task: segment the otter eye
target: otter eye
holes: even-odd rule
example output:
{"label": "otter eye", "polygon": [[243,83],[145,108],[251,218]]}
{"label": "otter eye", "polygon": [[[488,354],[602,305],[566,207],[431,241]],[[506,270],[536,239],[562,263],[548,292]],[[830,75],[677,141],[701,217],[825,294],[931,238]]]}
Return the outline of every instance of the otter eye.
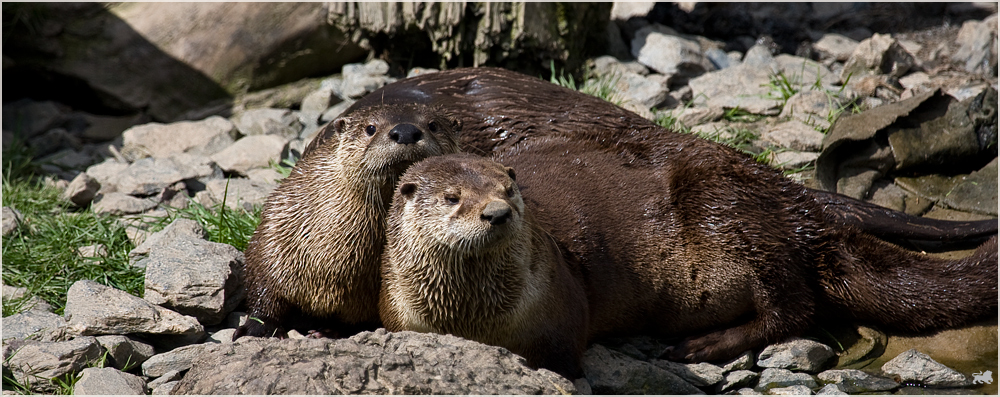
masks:
{"label": "otter eye", "polygon": [[437,132],[438,130],[438,124],[434,121],[432,121],[428,123],[428,129],[432,132]]}
{"label": "otter eye", "polygon": [[455,205],[459,203],[460,199],[458,195],[453,194],[449,194],[444,196],[444,199],[447,204],[451,205]]}
{"label": "otter eye", "polygon": [[365,129],[366,134],[370,136],[374,135],[376,132],[376,127],[373,125],[368,125]]}

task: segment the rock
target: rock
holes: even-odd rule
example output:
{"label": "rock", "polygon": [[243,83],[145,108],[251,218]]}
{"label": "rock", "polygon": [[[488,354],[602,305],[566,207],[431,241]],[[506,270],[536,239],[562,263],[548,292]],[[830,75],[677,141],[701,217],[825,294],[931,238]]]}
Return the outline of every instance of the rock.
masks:
{"label": "rock", "polygon": [[755,357],[752,351],[746,351],[739,356],[723,366],[722,368],[724,372],[729,372],[739,370],[749,370],[753,368],[755,364]]}
{"label": "rock", "polygon": [[[668,98],[667,81],[666,76],[656,74],[656,75],[643,76],[632,72],[626,72],[617,76],[617,79],[613,80],[617,97],[642,109],[648,109],[656,106],[662,103]],[[599,83],[598,80],[592,79],[585,82],[584,89],[596,87]]]}
{"label": "rock", "polygon": [[[262,108],[247,110],[239,116],[234,118],[233,122],[240,133],[247,137],[259,135],[275,135],[289,140],[298,137],[303,125],[299,120],[297,115],[288,109]],[[316,114],[326,109],[326,106]]]}
{"label": "rock", "polygon": [[818,388],[819,386],[815,379],[810,375],[803,373],[794,373],[788,369],[774,368],[767,368],[761,373],[755,390],[765,392],[774,388],[779,388],[797,385],[802,385],[812,389]]}
{"label": "rock", "polygon": [[125,194],[147,196],[158,194],[164,189],[178,182],[190,179],[209,177],[221,177],[221,172],[208,157],[186,154],[180,154],[167,158],[144,158],[136,161],[117,174],[115,183],[117,191]]}
{"label": "rock", "polygon": [[915,63],[913,56],[908,52],[894,39],[890,35],[874,34],[871,38],[861,41],[845,65],[839,78],[842,82],[847,81],[849,76],[854,79],[867,75],[873,75],[886,74],[897,78],[903,76]]}
{"label": "rock", "polygon": [[995,159],[981,169],[966,175],[947,176],[935,174],[913,177],[898,177],[895,182],[903,188],[919,196],[954,209],[997,216],[998,203],[997,188],[998,174],[997,159]]}
{"label": "rock", "polygon": [[147,198],[140,198],[132,196],[128,194],[117,192],[99,194],[93,204],[92,210],[99,214],[121,215],[128,214],[138,214],[155,208],[159,203],[155,200]]}
{"label": "rock", "polygon": [[739,58],[732,57],[723,50],[716,48],[709,48],[704,53],[705,57],[710,61],[715,68],[719,70],[734,66],[740,63]]}
{"label": "rock", "polygon": [[[43,171],[59,175],[61,177],[68,174],[62,172],[65,170],[82,170],[94,163],[95,159],[93,155],[73,149],[65,149],[40,159],[40,163],[44,163],[41,167]],[[76,176],[73,174],[69,177],[63,179],[71,179]]]}
{"label": "rock", "polygon": [[927,355],[912,349],[902,353],[886,363],[881,367],[884,373],[898,377],[900,382],[918,382],[926,386],[937,387],[963,387],[971,385],[971,380],[964,375],[935,361]]}
{"label": "rock", "polygon": [[786,150],[784,151],[774,152],[770,159],[770,164],[773,166],[778,167],[784,170],[795,170],[806,166],[813,162],[819,157],[819,153],[809,152],[802,152],[791,150]]}
{"label": "rock", "polygon": [[840,100],[836,97],[821,91],[815,90],[805,90],[792,95],[785,104],[779,117],[783,118],[788,117],[824,131],[829,129],[831,122],[829,118],[838,111],[840,104]]}
{"label": "rock", "polygon": [[80,374],[80,379],[73,385],[73,395],[141,395],[145,394],[146,388],[146,382],[138,376],[126,373],[114,368],[85,368]]}
{"label": "rock", "polygon": [[994,15],[982,21],[969,20],[964,22],[955,40],[958,48],[952,56],[952,61],[959,63],[969,72],[990,76],[996,68],[997,64],[996,57],[997,17],[995,13]]}
{"label": "rock", "polygon": [[761,53],[766,59],[759,61],[745,60],[742,64],[722,70],[708,72],[692,79],[688,83],[692,90],[692,95],[695,100],[695,105],[727,109],[739,108],[753,114],[776,115],[780,113],[782,102],[768,97],[772,90],[768,86],[771,82],[772,76],[777,65],[765,49],[754,53]]}
{"label": "rock", "polygon": [[342,84],[338,87],[334,85],[334,92],[340,97],[345,99],[349,98],[356,99],[360,97],[396,80],[385,75],[388,71],[388,64],[384,61],[379,59],[375,59],[365,64],[356,63],[344,65],[342,69]]}
{"label": "rock", "polygon": [[316,125],[320,122],[320,117],[326,110],[341,101],[334,93],[332,87],[323,87],[312,92],[304,98],[300,107],[300,118],[307,120],[302,124],[309,125]]}
{"label": "rock", "polygon": [[643,76],[649,75],[649,69],[640,63],[635,61],[623,62],[612,56],[608,55],[604,55],[593,59],[592,66],[592,71],[595,76],[608,76],[612,77],[616,75],[622,75],[628,73],[634,73]]}
{"label": "rock", "polygon": [[237,343],[208,345],[173,392],[177,394],[564,394],[578,391],[571,382],[548,370],[533,370],[526,366],[524,359],[502,348],[484,345],[449,335],[408,332],[389,333],[381,329],[374,332],[363,332],[346,339],[305,339],[241,338]]}
{"label": "rock", "polygon": [[845,395],[849,394],[844,391],[836,384],[828,384],[820,389],[814,394],[819,395]]}
{"label": "rock", "polygon": [[147,383],[146,387],[150,390],[155,390],[159,387],[165,384],[173,382],[175,383],[180,380],[183,376],[183,371],[175,370],[171,370],[151,381]]}
{"label": "rock", "polygon": [[706,59],[698,42],[681,37],[674,30],[658,24],[651,24],[636,31],[631,43],[632,53],[640,63],[666,76],[670,81],[691,79],[715,68],[710,61]]}
{"label": "rock", "polygon": [[[857,337],[855,342],[849,345],[843,346],[843,351],[838,354],[838,361],[834,368],[850,368],[856,364],[864,365],[868,363],[873,359],[882,355],[886,348],[888,340],[886,334],[874,329],[863,326],[857,326],[856,331]],[[919,212],[924,214],[925,210]],[[912,205],[907,205],[907,207],[912,207]]]}
{"label": "rock", "polygon": [[37,296],[27,296],[27,288],[12,287],[7,285],[3,285],[2,300],[8,305],[13,306],[16,312],[20,313],[30,311],[46,312],[47,313],[52,311],[51,305],[46,302]]}
{"label": "rock", "polygon": [[778,73],[779,71],[795,90],[800,92],[812,89],[824,89],[832,92],[836,92],[840,88],[838,76],[833,73],[825,66],[817,62],[810,59],[786,54],[780,54],[773,57]]}
{"label": "rock", "polygon": [[646,362],[636,360],[621,353],[610,350],[596,343],[586,351],[583,358],[583,366],[584,374],[596,394],[704,394],[698,389],[671,372]]}
{"label": "rock", "polygon": [[768,391],[768,395],[811,395],[812,391],[809,387],[802,385],[793,385],[793,386],[777,388],[773,388]]}
{"label": "rock", "polygon": [[813,48],[820,54],[821,58],[827,58],[841,62],[847,61],[856,49],[859,43],[852,39],[842,35],[834,33],[828,33],[823,35],[820,39],[813,44]]}
{"label": "rock", "polygon": [[116,368],[124,371],[128,371],[140,365],[155,354],[155,350],[152,345],[135,340],[122,335],[104,335],[95,337],[107,353],[110,360],[110,364]]}
{"label": "rock", "polygon": [[79,371],[87,364],[100,358],[102,352],[100,346],[94,337],[80,337],[72,340],[60,342],[17,341],[6,345],[4,349],[4,374],[9,370],[14,380],[23,385],[29,385],[32,391],[43,393],[52,393],[58,389],[51,379],[61,377]]}
{"label": "rock", "polygon": [[146,123],[150,121],[148,115],[141,113],[125,116],[112,116],[96,115],[80,112],[76,112],[86,121],[87,126],[80,135],[81,138],[94,141],[110,141],[121,136],[124,131],[133,126]]}
{"label": "rock", "polygon": [[108,158],[102,162],[91,166],[86,169],[86,174],[96,180],[101,187],[100,192],[111,192],[117,190],[117,185],[113,182],[118,179],[118,175],[129,167],[128,163],[120,162],[113,158]]}
{"label": "rock", "polygon": [[36,157],[41,157],[58,151],[62,149],[71,149],[79,152],[82,148],[82,144],[77,136],[71,134],[66,130],[62,128],[54,128],[28,141],[28,146],[32,148]]}
{"label": "rock", "polygon": [[6,206],[2,208],[2,235],[6,236],[14,232],[22,223],[23,217],[21,213],[12,207]]}
{"label": "rock", "polygon": [[162,158],[181,153],[187,153],[196,155],[209,156],[231,145],[234,141],[232,136],[236,130],[232,122],[219,116],[213,116],[199,121],[184,121],[168,124],[152,123],[135,126],[123,132],[123,146],[121,150],[123,156],[129,160],[134,161],[146,157]]}
{"label": "rock", "polygon": [[274,185],[280,182],[280,181],[286,177],[272,167],[267,168],[260,168],[252,169],[247,171],[247,177],[252,183],[256,183],[260,185]]}
{"label": "rock", "polygon": [[154,378],[161,377],[173,371],[183,372],[191,368],[192,362],[197,358],[211,345],[201,344],[196,344],[176,348],[167,352],[154,355],[144,362],[141,366],[143,375],[149,377]]}
{"label": "rock", "polygon": [[208,338],[204,343],[232,343],[232,338],[235,332],[236,328],[224,328],[214,333],[210,334]]}
{"label": "rock", "polygon": [[101,258],[107,256],[108,252],[106,246],[102,244],[93,244],[95,245],[82,246],[77,248],[76,252],[78,256],[85,258]]}
{"label": "rock", "polygon": [[659,367],[665,369],[678,376],[685,381],[697,387],[703,387],[712,386],[723,381],[724,379],[722,368],[708,363],[686,364],[673,362],[664,360],[651,360],[650,363]]}
{"label": "rock", "polygon": [[249,169],[268,167],[271,162],[280,162],[282,154],[288,150],[288,139],[278,135],[253,135],[242,138],[232,145],[210,157],[225,171],[245,175]]}
{"label": "rock", "polygon": [[763,130],[760,137],[765,141],[781,147],[788,148],[798,151],[813,151],[817,152],[821,150],[824,134],[798,120],[793,120],[771,126]]}
{"label": "rock", "polygon": [[716,391],[719,393],[724,393],[732,390],[751,386],[759,378],[759,374],[755,372],[747,370],[734,370],[734,371],[727,373],[724,378],[716,387]]}
{"label": "rock", "polygon": [[242,252],[229,245],[191,238],[180,238],[163,244],[149,251],[149,256],[136,262],[136,266],[145,268],[145,299],[151,303],[174,310],[181,314],[193,316],[203,325],[214,325],[220,323],[225,317],[245,296],[242,277],[242,269],[244,258]]}
{"label": "rock", "polygon": [[9,316],[3,318],[2,325],[4,343],[12,339],[28,339],[46,342],[67,340],[67,323],[63,317],[46,311],[36,310],[29,310]]}
{"label": "rock", "polygon": [[829,346],[808,339],[794,338],[785,342],[766,347],[758,356],[757,365],[766,368],[779,368],[809,372],[818,372],[834,358],[835,354]]}
{"label": "rock", "polygon": [[818,379],[824,383],[834,384],[838,385],[840,390],[850,394],[878,392],[879,391],[889,391],[899,387],[898,383],[888,379],[873,376],[863,371],[855,369],[835,369],[821,372],[817,375]]}
{"label": "rock", "polygon": [[173,241],[183,239],[206,239],[208,235],[200,224],[195,220],[184,218],[177,218],[161,230],[150,235],[145,241],[128,253],[130,259],[135,259],[149,254],[151,250],[159,249],[172,243]]}
{"label": "rock", "polygon": [[[319,119],[320,123],[326,123],[332,121],[338,117],[351,106],[353,105],[355,101],[350,99],[345,99],[345,100],[329,108],[323,112]],[[303,138],[310,138],[312,137],[307,137],[303,136]]]}
{"label": "rock", "polygon": [[734,392],[730,392],[730,394],[737,395],[763,395],[763,393],[757,391],[751,388],[743,388],[739,389]]}
{"label": "rock", "polygon": [[223,180],[211,180],[206,183],[205,197],[209,200],[207,204],[203,202],[202,204],[208,206],[223,202],[225,198],[226,206],[233,209],[242,209],[245,204],[253,206],[259,205],[263,205],[266,199],[277,185],[257,182],[242,178],[232,178]]}
{"label": "rock", "polygon": [[73,283],[68,292],[65,313],[71,332],[82,335],[93,335],[155,334],[166,343],[171,335],[177,335],[181,340],[198,341],[206,335],[203,328],[194,317],[185,316],[153,304],[122,291],[87,280],[83,280]]}
{"label": "rock", "polygon": [[174,394],[174,390],[180,382],[178,381],[170,381],[172,382],[167,382],[157,387],[151,391],[151,395],[170,395]]}

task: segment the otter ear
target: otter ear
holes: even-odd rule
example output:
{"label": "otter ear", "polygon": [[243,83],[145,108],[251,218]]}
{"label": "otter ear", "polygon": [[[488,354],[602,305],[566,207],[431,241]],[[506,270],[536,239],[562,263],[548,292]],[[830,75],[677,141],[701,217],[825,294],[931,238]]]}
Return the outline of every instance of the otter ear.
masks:
{"label": "otter ear", "polygon": [[417,187],[416,183],[402,183],[399,188],[399,193],[408,199],[412,198],[413,195]]}
{"label": "otter ear", "polygon": [[463,126],[462,121],[456,118],[452,118],[451,121],[452,126],[454,131],[459,132],[457,131],[461,131]]}
{"label": "otter ear", "polygon": [[347,125],[347,120],[344,118],[336,118],[332,123],[333,128],[334,132],[338,134],[342,134],[345,130]]}
{"label": "otter ear", "polygon": [[505,169],[507,173],[512,180],[516,181],[516,175],[514,169],[510,167],[506,167]]}

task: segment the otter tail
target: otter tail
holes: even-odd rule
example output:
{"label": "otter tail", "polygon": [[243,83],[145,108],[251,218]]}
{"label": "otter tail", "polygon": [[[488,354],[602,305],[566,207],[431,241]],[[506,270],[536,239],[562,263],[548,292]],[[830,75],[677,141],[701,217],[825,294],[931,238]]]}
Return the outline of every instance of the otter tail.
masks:
{"label": "otter tail", "polygon": [[997,285],[998,281],[997,236],[993,237],[978,247],[974,253],[964,258],[953,260],[942,259],[902,249],[866,234],[846,231],[842,245],[836,248],[834,263],[829,268],[821,269],[821,278],[827,300],[859,320],[906,332],[921,332],[960,326],[997,313],[998,301]]}

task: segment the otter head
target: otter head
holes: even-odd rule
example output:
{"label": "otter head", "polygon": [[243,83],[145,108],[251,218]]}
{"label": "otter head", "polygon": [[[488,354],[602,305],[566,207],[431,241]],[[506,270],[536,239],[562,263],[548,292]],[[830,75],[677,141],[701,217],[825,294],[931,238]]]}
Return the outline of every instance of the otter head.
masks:
{"label": "otter head", "polygon": [[442,109],[431,105],[414,103],[410,104],[381,104],[359,109],[346,116],[335,119],[330,125],[338,141],[338,154],[343,162],[357,165],[362,175],[375,176],[388,174],[397,176],[414,163],[428,157],[459,152],[458,135],[461,129],[461,122]]}
{"label": "otter head", "polygon": [[515,173],[512,169],[488,159],[469,154],[454,154],[430,158],[415,165],[401,178],[390,216],[390,225],[396,226],[397,232],[419,234],[403,238],[425,239],[425,243],[439,244],[458,253],[472,251],[481,253],[502,245],[501,240],[520,234],[524,226],[524,204],[515,181]]}

